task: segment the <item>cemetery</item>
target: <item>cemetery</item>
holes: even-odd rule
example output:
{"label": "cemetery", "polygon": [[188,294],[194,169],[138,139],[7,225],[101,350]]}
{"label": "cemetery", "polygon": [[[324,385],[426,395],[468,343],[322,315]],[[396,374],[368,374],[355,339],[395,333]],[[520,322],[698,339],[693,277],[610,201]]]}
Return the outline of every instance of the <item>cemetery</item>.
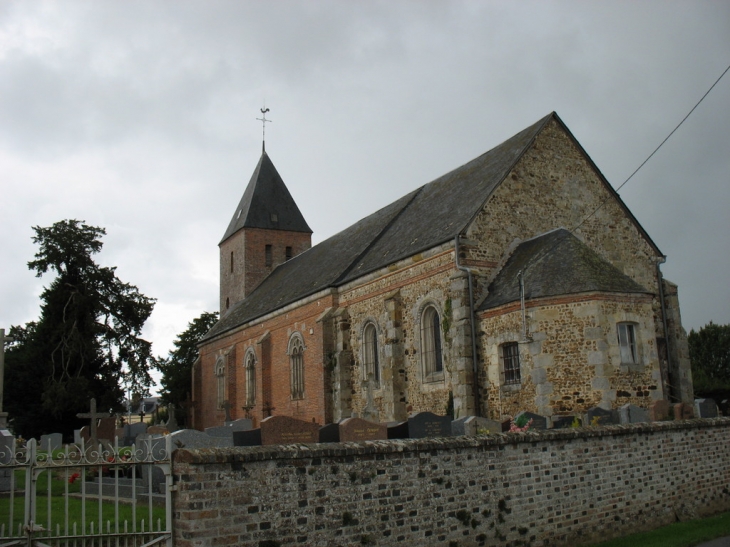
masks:
{"label": "cemetery", "polygon": [[[127,423],[117,428],[117,418],[98,412],[93,399],[88,413],[79,414],[91,424],[76,432],[74,444],[64,444],[60,434],[48,434],[21,444],[5,429],[0,436],[0,509],[0,540],[22,537],[25,488],[35,488],[37,536],[49,543],[53,537],[126,537],[141,542],[152,538],[179,546],[219,545],[358,544],[378,537],[378,544],[419,542],[431,546],[457,541],[459,545],[506,545],[520,540],[530,545],[586,544],[612,535],[730,508],[730,457],[723,448],[730,439],[730,419],[721,417],[713,400],[701,399],[690,405],[657,401],[649,410],[629,405],[613,410],[592,407],[586,414],[548,418],[526,411],[502,422],[475,416],[453,419],[428,412],[415,413],[403,422],[380,423],[353,416],[325,426],[285,416],[269,416],[253,428],[251,419],[230,420],[202,431],[178,428],[173,407],[165,424]],[[42,470],[36,485],[25,482],[31,460]]]}

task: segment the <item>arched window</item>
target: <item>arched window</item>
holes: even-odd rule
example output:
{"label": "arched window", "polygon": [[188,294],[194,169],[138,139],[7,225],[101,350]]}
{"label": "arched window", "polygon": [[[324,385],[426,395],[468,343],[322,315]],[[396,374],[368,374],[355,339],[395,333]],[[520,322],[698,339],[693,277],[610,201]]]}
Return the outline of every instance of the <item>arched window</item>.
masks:
{"label": "arched window", "polygon": [[363,364],[364,380],[368,381],[372,375],[373,382],[376,388],[380,385],[380,370],[378,352],[377,329],[373,323],[368,323],[363,330]]}
{"label": "arched window", "polygon": [[217,395],[217,408],[222,408],[226,400],[225,391],[225,359],[223,356],[219,356],[216,361],[214,371],[216,377]]}
{"label": "arched window", "polygon": [[291,337],[289,347],[289,351],[291,374],[291,395],[292,399],[304,399],[304,367],[303,356],[304,346],[301,337],[296,334]]}
{"label": "arched window", "polygon": [[421,321],[421,348],[422,364],[424,372],[425,381],[441,379],[443,372],[443,363],[440,318],[435,306],[430,305],[425,308],[422,314]]}
{"label": "arched window", "polygon": [[254,406],[256,397],[256,371],[255,367],[256,361],[255,353],[251,350],[246,355],[244,365],[245,370],[246,388],[245,394],[246,396],[246,406]]}

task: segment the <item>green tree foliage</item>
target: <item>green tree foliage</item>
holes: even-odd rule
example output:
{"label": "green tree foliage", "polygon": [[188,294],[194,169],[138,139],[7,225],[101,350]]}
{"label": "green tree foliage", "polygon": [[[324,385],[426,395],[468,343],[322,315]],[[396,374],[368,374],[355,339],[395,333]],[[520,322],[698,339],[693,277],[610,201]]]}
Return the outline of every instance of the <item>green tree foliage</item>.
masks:
{"label": "green tree foliage", "polygon": [[725,389],[730,389],[730,325],[717,325],[711,322],[697,331],[691,330],[688,336],[689,350],[692,369],[694,388],[696,393],[705,393]]}
{"label": "green tree foliage", "polygon": [[99,409],[120,409],[125,388],[144,393],[152,382],[148,371],[152,365],[151,344],[140,337],[142,327],[152,311],[155,300],[145,296],[134,286],[123,282],[116,276],[115,268],[98,266],[92,256],[102,250],[101,238],[107,231],[76,220],[65,220],[48,227],[34,227],[33,242],[38,245],[38,252],[28,266],[39,277],[50,272],[56,275],[41,295],[41,315],[39,320],[10,330],[15,340],[7,350],[6,404],[15,432],[26,437],[59,430],[67,436],[84,422],[75,417],[78,412],[88,412],[89,400],[95,396]]}
{"label": "green tree foliage", "polygon": [[189,323],[187,329],[178,335],[173,344],[175,349],[169,353],[168,357],[164,359],[160,358],[156,359],[156,366],[162,374],[161,383],[163,388],[161,394],[163,404],[174,404],[176,408],[182,408],[192,390],[192,372],[193,366],[199,354],[197,345],[200,340],[218,320],[218,313],[203,312],[200,316]]}

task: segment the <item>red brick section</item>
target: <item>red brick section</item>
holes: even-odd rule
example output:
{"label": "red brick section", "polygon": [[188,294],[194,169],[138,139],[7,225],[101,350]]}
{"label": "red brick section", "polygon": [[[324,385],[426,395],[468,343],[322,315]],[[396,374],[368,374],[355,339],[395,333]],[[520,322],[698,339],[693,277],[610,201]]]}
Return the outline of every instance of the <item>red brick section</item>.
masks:
{"label": "red brick section", "polygon": [[[292,257],[300,254],[311,247],[311,234],[307,233],[253,228],[245,228],[236,233],[220,244],[220,308],[222,312],[239,301],[252,292],[269,273],[278,265],[286,261],[286,247],[292,247]],[[272,245],[272,264],[267,267],[265,256],[266,245]],[[231,258],[234,262],[231,269]]]}
{"label": "red brick section", "polygon": [[[196,429],[222,425],[225,414],[216,408],[216,382],[214,367],[217,356],[222,353],[235,354],[235,358],[228,361],[227,378],[227,398],[231,404],[230,414],[233,419],[244,417],[245,393],[244,355],[252,347],[256,355],[256,399],[251,415],[255,423],[270,415],[284,415],[324,425],[330,417],[325,416],[325,374],[322,324],[317,322],[317,318],[332,304],[332,297],[328,296],[267,320],[232,333],[201,348],[200,390],[196,390]],[[296,401],[291,398],[290,381],[290,364],[287,352],[291,336],[296,332],[300,334],[304,342],[304,367],[305,397]]]}

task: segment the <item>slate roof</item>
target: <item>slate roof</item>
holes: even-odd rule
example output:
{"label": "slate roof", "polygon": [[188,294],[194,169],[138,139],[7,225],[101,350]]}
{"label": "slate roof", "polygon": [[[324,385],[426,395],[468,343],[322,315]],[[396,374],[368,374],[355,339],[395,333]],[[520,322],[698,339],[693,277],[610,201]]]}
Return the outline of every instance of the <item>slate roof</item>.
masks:
{"label": "slate roof", "polygon": [[[221,242],[227,239],[241,229],[247,227],[310,233],[312,232],[267,153],[264,151],[237,207]],[[276,220],[272,220],[272,214],[276,215]]]}
{"label": "slate roof", "polygon": [[558,229],[524,242],[517,246],[505,265],[488,288],[489,294],[477,310],[482,311],[520,300],[520,287],[519,272],[523,271],[525,295],[527,299],[591,292],[646,293],[650,292],[601,257],[567,230]]}
{"label": "slate roof", "polygon": [[[324,289],[341,285],[392,263],[452,240],[468,226],[494,191],[529,147],[549,120],[554,119],[571,135],[558,116],[553,112],[486,153],[412,192],[281,265],[274,270],[249,296],[234,305],[206,335],[203,340],[211,338]],[[240,228],[234,216],[224,238],[229,237]],[[256,179],[268,157],[264,154],[252,179]],[[653,247],[650,239],[624,206],[627,212]],[[609,191],[613,191],[606,181]]]}

